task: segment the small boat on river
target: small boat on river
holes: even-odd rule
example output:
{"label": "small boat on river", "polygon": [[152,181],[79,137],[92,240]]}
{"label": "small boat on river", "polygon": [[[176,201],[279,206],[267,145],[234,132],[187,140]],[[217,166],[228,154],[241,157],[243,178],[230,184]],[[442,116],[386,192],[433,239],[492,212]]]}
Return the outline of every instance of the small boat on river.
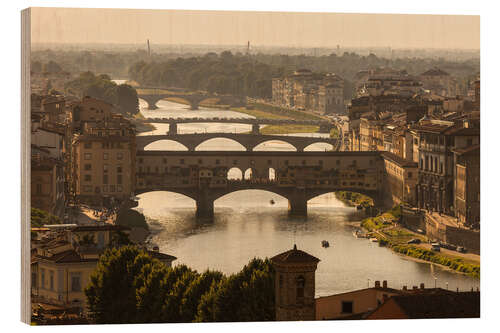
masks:
{"label": "small boat on river", "polygon": [[272,205],[276,204],[275,203],[275,202],[272,198],[270,201],[271,206]]}
{"label": "small boat on river", "polygon": [[322,247],[327,248],[329,247],[329,242],[325,240],[323,240],[322,243]]}
{"label": "small boat on river", "polygon": [[373,237],[369,239],[371,240],[369,241],[374,242],[378,242],[378,239],[375,237]]}

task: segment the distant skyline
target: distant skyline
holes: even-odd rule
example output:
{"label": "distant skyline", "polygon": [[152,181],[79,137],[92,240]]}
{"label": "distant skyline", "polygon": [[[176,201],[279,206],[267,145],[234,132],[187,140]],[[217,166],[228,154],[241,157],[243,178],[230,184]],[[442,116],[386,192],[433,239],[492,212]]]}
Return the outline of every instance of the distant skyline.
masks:
{"label": "distant skyline", "polygon": [[267,47],[322,47],[329,48],[337,46],[355,48],[381,47],[404,48],[461,49],[480,49],[479,16],[449,15],[372,14],[310,13],[280,12],[208,11],[111,9],[51,8],[34,7],[32,11],[31,27],[32,31],[32,43],[108,44],[142,44],[148,39],[154,44],[227,45],[246,45],[247,41],[256,46]]}

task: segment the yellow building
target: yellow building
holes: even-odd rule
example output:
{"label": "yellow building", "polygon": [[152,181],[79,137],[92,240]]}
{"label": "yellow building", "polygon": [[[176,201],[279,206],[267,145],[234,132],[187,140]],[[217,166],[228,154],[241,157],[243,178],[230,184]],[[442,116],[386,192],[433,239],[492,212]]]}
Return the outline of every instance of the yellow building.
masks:
{"label": "yellow building", "polygon": [[346,319],[362,319],[362,315],[367,313],[376,309],[388,299],[393,296],[402,294],[401,290],[394,289],[387,286],[387,281],[383,281],[382,287],[379,281],[375,281],[375,287],[357,290],[339,294],[316,298],[315,303],[316,320]]}
{"label": "yellow building", "polygon": [[[129,229],[121,226],[106,224],[84,226],[70,225],[60,225],[48,226],[44,236],[40,239],[32,241],[31,280],[32,303],[56,306],[77,312],[86,312],[86,298],[84,290],[89,283],[92,272],[96,269],[99,257],[107,247],[116,245],[114,241],[114,234],[118,232],[128,233]],[[170,268],[175,257],[155,251],[147,251],[152,257],[158,259]]]}
{"label": "yellow building", "polygon": [[415,206],[416,204],[416,186],[418,178],[418,165],[416,162],[408,161],[390,152],[383,152],[382,154],[384,161],[387,183],[387,190],[389,191],[392,198],[392,204],[406,203]]}

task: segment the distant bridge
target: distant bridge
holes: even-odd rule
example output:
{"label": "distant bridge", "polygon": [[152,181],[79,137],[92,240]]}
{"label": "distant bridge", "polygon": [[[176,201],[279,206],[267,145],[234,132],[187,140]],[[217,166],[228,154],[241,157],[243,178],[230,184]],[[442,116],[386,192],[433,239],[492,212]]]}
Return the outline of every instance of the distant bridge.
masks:
{"label": "distant bridge", "polygon": [[[380,152],[288,152],[192,151],[188,152],[170,151],[137,151],[135,194],[139,194],[154,191],[168,191],[185,195],[196,201],[196,216],[204,218],[212,218],[214,213],[214,201],[225,195],[236,191],[254,189],[269,191],[286,198],[289,202],[289,214],[299,216],[307,216],[307,201],[319,195],[337,191],[349,191],[362,193],[371,197],[377,205],[381,204],[385,195],[387,195],[383,159]],[[241,179],[229,179],[230,170],[240,171]]]}
{"label": "distant bridge", "polygon": [[219,104],[234,106],[239,106],[246,105],[246,97],[241,96],[223,95],[218,95],[200,91],[196,92],[189,92],[182,89],[172,88],[164,89],[166,88],[148,87],[136,87],[137,94],[138,98],[145,100],[148,104],[148,109],[152,110],[157,109],[156,103],[160,100],[171,97],[182,99],[189,103],[192,110],[197,110],[201,102],[207,99],[214,98],[218,99]]}
{"label": "distant bridge", "polygon": [[262,143],[270,141],[280,141],[288,143],[294,147],[298,152],[302,152],[307,147],[316,143],[326,143],[332,145],[332,150],[337,150],[340,146],[341,142],[337,138],[323,137],[305,137],[281,135],[244,134],[224,133],[203,133],[199,134],[179,134],[157,135],[145,135],[136,137],[136,147],[138,151],[143,151],[148,144],[162,140],[171,140],[180,143],[189,151],[195,151],[199,145],[211,139],[220,138],[224,138],[232,140],[239,143],[248,151],[252,151],[257,146]]}
{"label": "distant bridge", "polygon": [[238,118],[216,117],[206,118],[192,117],[190,118],[148,118],[140,121],[144,123],[165,123],[169,124],[169,134],[177,134],[177,125],[184,123],[221,123],[244,124],[248,124],[252,125],[252,134],[256,134],[260,133],[260,125],[300,125],[319,126],[319,133],[330,133],[331,130],[337,126],[334,123],[326,120],[307,120],[285,119],[249,118],[251,117],[245,118],[242,117]]}

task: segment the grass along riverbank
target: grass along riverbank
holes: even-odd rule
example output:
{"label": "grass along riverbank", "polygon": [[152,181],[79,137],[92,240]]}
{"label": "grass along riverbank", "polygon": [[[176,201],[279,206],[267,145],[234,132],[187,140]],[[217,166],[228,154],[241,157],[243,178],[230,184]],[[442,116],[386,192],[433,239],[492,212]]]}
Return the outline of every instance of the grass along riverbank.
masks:
{"label": "grass along riverbank", "polygon": [[350,206],[356,206],[360,205],[363,207],[373,206],[373,199],[367,196],[360,193],[345,191],[336,191],[335,194],[336,198]]}
{"label": "grass along riverbank", "polygon": [[452,270],[466,274],[475,277],[480,278],[480,264],[475,261],[465,259],[460,257],[433,251],[419,246],[407,243],[410,239],[419,238],[423,244],[429,241],[426,237],[412,232],[395,224],[399,219],[401,212],[399,205],[376,217],[365,218],[360,224],[365,230],[370,232],[374,237],[378,239],[380,245],[388,246],[392,250],[397,253],[417,259],[445,266]]}

